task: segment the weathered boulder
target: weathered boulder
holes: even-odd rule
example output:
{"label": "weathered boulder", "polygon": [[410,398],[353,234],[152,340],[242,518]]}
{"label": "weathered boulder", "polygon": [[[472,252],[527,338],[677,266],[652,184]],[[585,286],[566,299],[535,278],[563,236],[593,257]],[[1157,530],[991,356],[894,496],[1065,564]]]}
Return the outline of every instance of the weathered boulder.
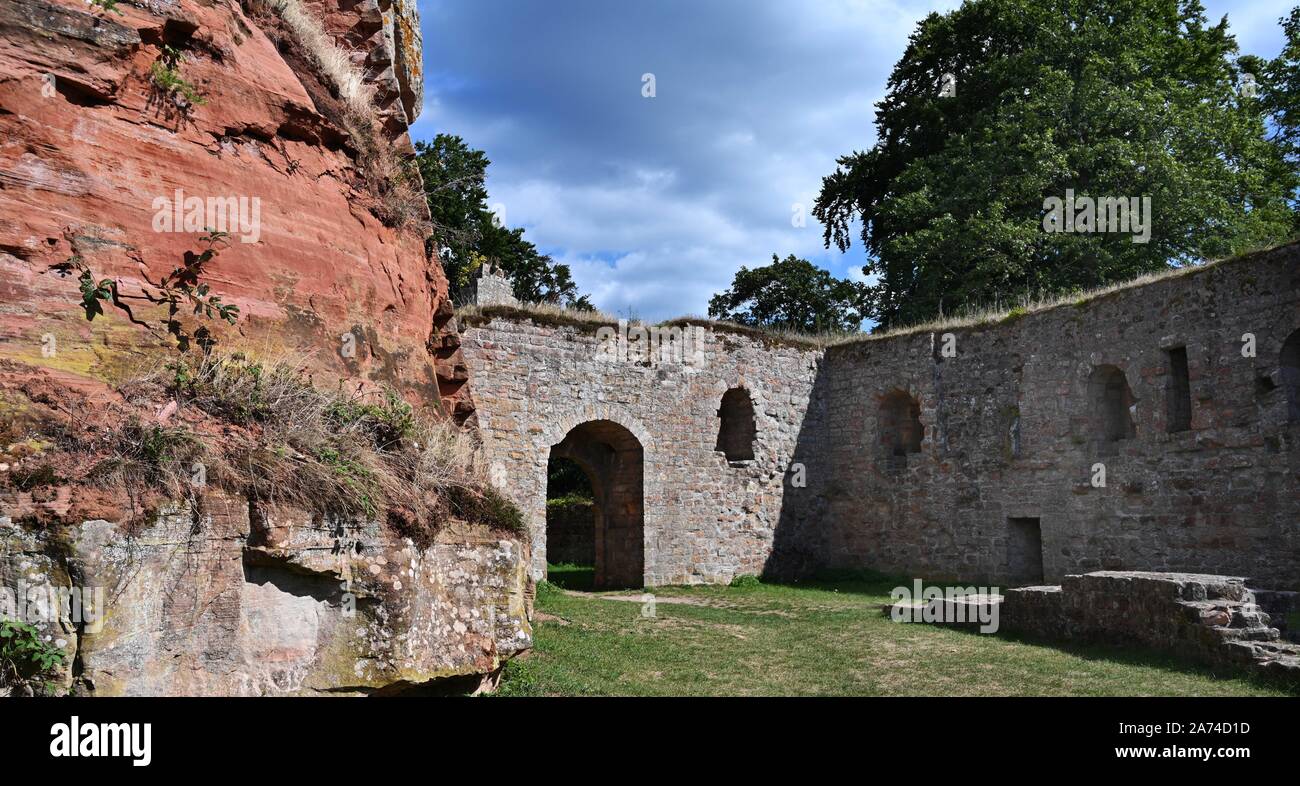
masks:
{"label": "weathered boulder", "polygon": [[423,549],[373,523],[324,520],[291,509],[266,507],[226,495],[208,494],[200,510],[174,509],[134,534],[104,520],[33,531],[0,518],[0,584],[11,598],[56,599],[40,608],[28,604],[21,615],[67,655],[57,681],[63,689],[86,695],[271,695],[392,693],[412,689],[470,691],[490,683],[504,660],[531,645],[530,598],[526,546],[485,532],[449,531],[435,543]]}

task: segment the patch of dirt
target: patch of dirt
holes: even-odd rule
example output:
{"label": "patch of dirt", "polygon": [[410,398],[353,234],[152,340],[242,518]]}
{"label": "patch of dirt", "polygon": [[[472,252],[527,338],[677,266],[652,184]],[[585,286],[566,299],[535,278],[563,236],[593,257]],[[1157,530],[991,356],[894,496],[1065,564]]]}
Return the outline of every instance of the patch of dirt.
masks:
{"label": "patch of dirt", "polygon": [[[562,590],[564,594],[574,597],[628,602],[641,604],[646,602],[642,595],[609,595],[567,589]],[[699,606],[709,606],[714,605],[701,598],[660,596],[654,594],[654,603],[669,603]]]}

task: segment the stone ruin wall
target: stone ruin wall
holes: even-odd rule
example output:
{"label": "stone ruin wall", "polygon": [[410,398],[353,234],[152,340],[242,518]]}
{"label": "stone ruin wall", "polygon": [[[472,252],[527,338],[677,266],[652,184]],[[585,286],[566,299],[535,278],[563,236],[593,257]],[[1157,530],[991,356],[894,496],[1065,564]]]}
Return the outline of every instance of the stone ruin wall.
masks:
{"label": "stone ruin wall", "polygon": [[[808,486],[816,514],[800,542],[830,566],[868,566],[913,575],[1020,583],[1058,582],[1064,575],[1105,569],[1237,574],[1288,587],[1300,587],[1300,422],[1289,419],[1279,360],[1284,343],[1300,326],[1300,248],[1293,246],[987,327],[956,331],[956,358],[936,357],[928,333],[829,351],[821,380],[822,419],[808,450],[810,460],[823,457]],[[897,385],[918,399],[925,440],[904,468],[884,468],[878,437],[879,397]],[[1105,442],[1089,379],[1098,366],[1113,365],[1126,377],[1132,437]],[[1170,348],[1186,347],[1191,407],[1190,429],[1169,434]],[[1012,518],[1038,519],[1041,531],[1042,576],[1016,570]],[[1256,357],[1242,357],[1242,335],[1255,335]],[[1105,464],[1106,487],[1093,487],[1093,466]]]}
{"label": "stone ruin wall", "polygon": [[[780,519],[786,475],[813,384],[818,353],[724,333],[704,332],[703,358],[694,364],[601,359],[595,328],[561,327],[497,317],[463,331],[462,350],[474,376],[479,425],[491,466],[524,513],[533,536],[533,575],[544,578],[546,562],[546,486],[549,451],[579,425],[592,421],[613,421],[633,434],[644,452],[644,585],[728,582],[735,575],[762,573]],[[753,460],[731,462],[716,449],[719,402],[728,389],[744,387],[752,394],[758,439]]]}
{"label": "stone ruin wall", "polygon": [[[741,574],[796,574],[819,568],[868,568],[905,575],[1017,585],[1102,569],[1240,574],[1279,588],[1300,588],[1300,423],[1289,417],[1282,345],[1300,326],[1300,247],[1293,245],[991,325],[953,329],[956,357],[943,357],[944,334],[921,332],[816,350],[709,329],[705,363],[699,366],[600,361],[592,327],[558,326],[489,310],[462,334],[488,451],[501,466],[534,531],[534,575],[545,570],[545,487],[548,449],[584,420],[609,419],[628,427],[645,446],[645,585],[724,581]],[[755,461],[731,464],[715,448],[722,394],[737,385],[749,389],[757,406]],[[1186,430],[1168,433],[1172,349],[1186,348],[1191,422]],[[1132,422],[1120,440],[1106,438],[1115,406],[1093,371],[1111,365],[1124,374],[1128,388],[1113,390]],[[914,403],[920,424],[917,452],[896,451],[899,401]],[[1035,518],[1040,536],[1037,565],[1024,539]],[[1255,335],[1256,357],[1242,357],[1244,333]],[[1106,487],[1092,486],[1096,463],[1106,467]],[[792,464],[804,465],[806,486],[793,485]]]}

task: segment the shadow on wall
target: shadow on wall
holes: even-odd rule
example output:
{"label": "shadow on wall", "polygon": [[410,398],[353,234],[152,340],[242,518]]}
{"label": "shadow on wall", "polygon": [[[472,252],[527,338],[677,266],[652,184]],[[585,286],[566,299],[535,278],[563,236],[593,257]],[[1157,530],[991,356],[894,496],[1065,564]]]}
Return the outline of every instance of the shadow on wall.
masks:
{"label": "shadow on wall", "polygon": [[773,535],[773,545],[762,572],[762,580],[775,582],[790,581],[810,576],[824,568],[824,548],[822,527],[828,519],[827,499],[836,493],[844,493],[828,483],[830,459],[824,441],[828,383],[826,375],[818,373],[814,378],[805,415],[800,425],[790,465],[784,475],[782,503]]}
{"label": "shadow on wall", "polygon": [[1295,273],[1300,247],[1293,245],[1009,322],[958,330],[958,356],[946,360],[925,351],[926,333],[832,347],[822,356],[796,440],[764,578],[783,582],[835,570],[864,570],[1019,586],[1100,569],[1175,571],[1246,575],[1275,589],[1300,589],[1300,328],[1300,277]]}
{"label": "shadow on wall", "polygon": [[1286,397],[1288,409],[1288,417],[1291,422],[1300,422],[1300,328],[1289,335],[1283,346],[1280,358],[1280,378]]}

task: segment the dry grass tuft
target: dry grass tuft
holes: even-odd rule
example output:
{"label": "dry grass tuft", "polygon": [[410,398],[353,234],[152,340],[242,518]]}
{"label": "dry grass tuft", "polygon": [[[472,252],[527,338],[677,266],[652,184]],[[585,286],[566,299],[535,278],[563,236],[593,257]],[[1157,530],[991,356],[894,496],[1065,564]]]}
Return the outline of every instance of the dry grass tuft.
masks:
{"label": "dry grass tuft", "polygon": [[[527,303],[516,306],[491,305],[483,307],[471,304],[457,306],[456,313],[460,323],[471,326],[485,324],[495,318],[521,321],[528,320],[545,325],[574,327],[588,333],[595,333],[599,328],[616,326],[621,318],[603,312],[568,309],[554,304]],[[813,335],[792,331],[753,327],[701,317],[687,316],[652,324],[641,320],[629,320],[630,326],[684,327],[688,325],[698,325],[717,332],[748,336],[762,342],[798,346],[811,349],[820,348],[841,338],[834,334]]]}
{"label": "dry grass tuft", "polygon": [[600,311],[571,309],[559,305],[543,303],[528,303],[515,306],[497,305],[481,306],[474,304],[457,304],[455,313],[462,324],[482,324],[494,318],[501,317],[512,319],[530,319],[544,324],[567,325],[589,329],[593,332],[603,326],[616,326],[620,318]]}
{"label": "dry grass tuft", "polygon": [[283,20],[323,76],[330,81],[349,110],[359,116],[368,116],[372,114],[373,90],[365,81],[363,74],[353,66],[350,56],[333,42],[318,19],[302,6],[300,0],[269,0],[269,5]]}
{"label": "dry grass tuft", "polygon": [[379,199],[374,211],[389,226],[398,227],[426,222],[429,215],[420,176],[409,157],[402,154],[385,138],[374,108],[374,88],[366,82],[363,71],[354,64],[350,54],[335,44],[319,20],[297,0],[249,0],[256,6],[274,11],[315,67],[321,77],[333,86],[343,107],[342,121],[358,151],[358,164],[368,189]]}
{"label": "dry grass tuft", "polygon": [[1190,265],[1147,273],[1128,280],[1081,291],[1049,296],[1025,296],[1010,305],[999,302],[972,307],[950,316],[943,316],[917,324],[869,334],[855,334],[830,342],[829,346],[852,344],[926,332],[936,332],[990,325],[1048,311],[1065,306],[1085,307],[1098,300],[1123,291],[1177,278],[1204,273],[1220,265],[1234,264],[1288,245],[1283,243],[1252,250],[1232,257],[1208,261],[1203,264]]}
{"label": "dry grass tuft", "polygon": [[206,482],[260,501],[286,504],[316,512],[368,519],[378,518],[423,546],[429,544],[440,527],[451,518],[517,533],[524,527],[518,510],[489,484],[476,436],[450,423],[424,416],[391,390],[327,392],[312,386],[300,363],[289,360],[258,362],[238,352],[170,362],[119,386],[127,399],[179,402],[175,421],[194,423],[199,416],[204,429],[123,422],[106,441],[111,457],[102,463],[94,479],[157,489],[172,499],[194,499],[194,471],[201,464]]}
{"label": "dry grass tuft", "polygon": [[[662,326],[700,325],[717,332],[744,335],[761,341],[815,350],[887,339],[921,333],[948,331],[996,324],[1070,305],[1080,308],[1113,294],[1163,281],[1206,272],[1217,266],[1243,261],[1289,244],[1284,243],[1244,253],[1234,257],[1155,272],[1089,290],[1050,296],[1025,296],[1008,304],[1002,302],[973,306],[953,315],[943,316],[916,324],[873,333],[814,334],[744,325],[701,317],[687,316],[656,323]],[[457,307],[457,314],[463,325],[483,325],[492,319],[531,320],[542,324],[570,326],[594,333],[601,326],[617,324],[618,318],[598,311],[584,312],[547,304],[525,304],[515,307],[462,305]],[[648,324],[634,320],[632,324]]]}

